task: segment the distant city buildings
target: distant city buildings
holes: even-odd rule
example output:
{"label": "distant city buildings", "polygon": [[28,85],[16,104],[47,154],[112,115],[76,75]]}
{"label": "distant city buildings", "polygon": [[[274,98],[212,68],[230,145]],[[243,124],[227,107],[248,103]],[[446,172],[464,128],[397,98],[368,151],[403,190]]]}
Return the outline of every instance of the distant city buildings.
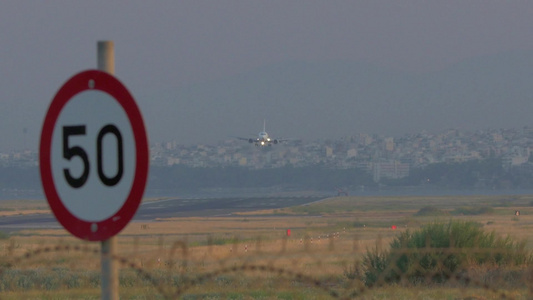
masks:
{"label": "distant city buildings", "polygon": [[[151,166],[184,166],[201,168],[218,167],[241,167],[253,169],[276,168],[288,166],[298,167],[321,164],[327,167],[340,169],[359,168],[369,172],[377,183],[384,178],[398,179],[408,176],[411,169],[424,167],[436,163],[456,163],[489,158],[501,158],[503,168],[507,169],[528,164],[533,146],[533,128],[525,127],[521,129],[499,129],[467,132],[451,129],[439,134],[431,134],[424,132],[396,137],[385,137],[376,135],[358,134],[336,140],[321,140],[306,142],[297,140],[271,146],[259,147],[237,140],[228,140],[212,145],[181,145],[175,141],[157,143],[151,146],[150,153]],[[0,166],[38,166],[38,156],[36,151],[25,150],[8,153],[0,153]]]}

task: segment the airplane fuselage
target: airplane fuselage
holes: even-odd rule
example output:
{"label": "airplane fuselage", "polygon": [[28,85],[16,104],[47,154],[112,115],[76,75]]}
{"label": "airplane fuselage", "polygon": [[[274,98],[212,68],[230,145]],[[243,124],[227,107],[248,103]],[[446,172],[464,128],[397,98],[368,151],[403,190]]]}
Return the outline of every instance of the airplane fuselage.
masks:
{"label": "airplane fuselage", "polygon": [[[253,143],[257,146],[270,146],[273,144],[277,144],[283,140],[274,139],[270,138],[270,137],[266,131],[266,122],[264,121],[263,131],[259,132],[257,138],[249,138],[248,141],[249,143]],[[238,138],[242,140],[246,140],[246,138]]]}
{"label": "airplane fuselage", "polygon": [[272,140],[269,136],[267,132],[263,131],[259,133],[257,138],[255,140],[251,139],[248,141],[251,143],[255,143],[256,146],[270,146],[272,143],[277,144],[278,142],[276,139]]}

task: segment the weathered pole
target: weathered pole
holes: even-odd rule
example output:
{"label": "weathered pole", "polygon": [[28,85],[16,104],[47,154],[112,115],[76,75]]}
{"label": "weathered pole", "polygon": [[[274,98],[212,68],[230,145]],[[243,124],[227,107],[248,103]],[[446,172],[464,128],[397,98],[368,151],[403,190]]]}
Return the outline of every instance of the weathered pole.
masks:
{"label": "weathered pole", "polygon": [[[113,256],[117,253],[117,244],[116,237],[112,237],[101,242],[101,269],[102,273],[101,280],[101,299],[108,300],[119,300],[118,285],[118,265],[117,261],[113,260]],[[107,72],[113,76],[115,72],[114,59],[114,45],[113,41],[98,41],[97,46],[97,64],[98,70]]]}

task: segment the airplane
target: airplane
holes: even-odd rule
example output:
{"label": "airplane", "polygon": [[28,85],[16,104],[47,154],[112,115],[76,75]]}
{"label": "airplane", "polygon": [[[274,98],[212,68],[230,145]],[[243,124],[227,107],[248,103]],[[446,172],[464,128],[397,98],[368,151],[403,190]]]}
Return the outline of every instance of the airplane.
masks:
{"label": "airplane", "polygon": [[256,138],[250,138],[236,137],[241,140],[246,140],[250,143],[255,143],[255,146],[272,146],[272,144],[277,144],[281,142],[286,141],[286,139],[272,139],[266,131],[266,122],[264,119],[264,124],[263,129],[258,135]]}

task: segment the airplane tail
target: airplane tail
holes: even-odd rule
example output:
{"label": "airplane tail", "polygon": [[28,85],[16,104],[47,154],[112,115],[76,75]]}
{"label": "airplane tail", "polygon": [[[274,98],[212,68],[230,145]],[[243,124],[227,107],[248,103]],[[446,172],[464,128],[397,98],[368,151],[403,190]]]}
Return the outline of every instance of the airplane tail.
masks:
{"label": "airplane tail", "polygon": [[266,132],[266,121],[264,118],[264,121],[263,132]]}

